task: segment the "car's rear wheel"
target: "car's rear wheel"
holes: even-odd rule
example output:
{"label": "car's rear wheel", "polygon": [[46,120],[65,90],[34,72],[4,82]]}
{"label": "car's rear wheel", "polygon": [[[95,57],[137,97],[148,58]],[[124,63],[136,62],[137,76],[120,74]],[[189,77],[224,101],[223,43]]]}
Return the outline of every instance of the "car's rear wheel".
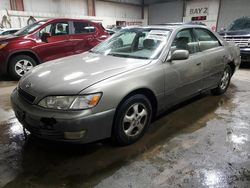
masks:
{"label": "car's rear wheel", "polygon": [[151,121],[152,113],[152,106],[148,98],[143,95],[139,94],[137,94],[129,98],[118,108],[115,119],[114,124],[112,136],[116,143],[120,145],[127,145],[131,144],[135,142],[143,136],[145,132]]}
{"label": "car's rear wheel", "polygon": [[10,59],[9,68],[9,72],[11,76],[15,79],[19,79],[27,72],[35,66],[36,66],[36,61],[32,58],[30,56],[24,55],[18,55],[16,56],[15,56]]}
{"label": "car's rear wheel", "polygon": [[220,81],[220,82],[217,87],[211,90],[212,94],[216,95],[220,95],[224,93],[225,93],[225,92],[227,89],[230,83],[231,78],[232,74],[232,71],[229,65],[228,64],[225,68],[224,73],[223,71],[223,75]]}

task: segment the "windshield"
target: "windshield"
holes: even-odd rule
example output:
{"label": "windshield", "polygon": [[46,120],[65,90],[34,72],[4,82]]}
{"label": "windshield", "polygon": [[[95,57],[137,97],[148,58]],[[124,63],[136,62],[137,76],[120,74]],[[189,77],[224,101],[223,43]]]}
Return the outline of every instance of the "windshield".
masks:
{"label": "windshield", "polygon": [[35,23],[34,23],[23,28],[14,34],[15,36],[19,36],[28,34],[30,33],[42,25],[46,23],[46,21],[40,21]]}
{"label": "windshield", "polygon": [[120,57],[134,58],[145,59],[154,59],[158,57],[166,43],[168,39],[170,32],[169,30],[153,29],[134,28],[130,29],[124,29],[120,31],[115,34],[110,38],[93,48],[90,52],[103,54],[104,55],[108,55]]}
{"label": "windshield", "polygon": [[234,21],[231,25],[228,30],[230,31],[243,30],[250,30],[250,18],[244,17],[246,18],[241,18]]}

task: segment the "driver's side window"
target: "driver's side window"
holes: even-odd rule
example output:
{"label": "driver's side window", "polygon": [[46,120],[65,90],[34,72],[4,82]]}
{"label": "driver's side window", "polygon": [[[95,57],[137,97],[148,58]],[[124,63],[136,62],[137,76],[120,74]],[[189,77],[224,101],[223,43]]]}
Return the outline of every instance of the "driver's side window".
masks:
{"label": "driver's side window", "polygon": [[69,33],[69,27],[68,22],[59,22],[51,24],[50,24],[46,26],[40,30],[39,35],[41,37],[43,33],[50,33],[52,37],[53,36],[68,35]]}
{"label": "driver's side window", "polygon": [[39,36],[41,37],[43,33],[51,33],[51,25],[53,24],[50,24],[46,26],[39,31]]}
{"label": "driver's side window", "polygon": [[179,31],[176,36],[171,46],[171,50],[172,54],[175,50],[187,50],[191,54],[198,52],[199,50],[198,42],[195,39],[192,33],[191,29],[185,29],[180,31]]}

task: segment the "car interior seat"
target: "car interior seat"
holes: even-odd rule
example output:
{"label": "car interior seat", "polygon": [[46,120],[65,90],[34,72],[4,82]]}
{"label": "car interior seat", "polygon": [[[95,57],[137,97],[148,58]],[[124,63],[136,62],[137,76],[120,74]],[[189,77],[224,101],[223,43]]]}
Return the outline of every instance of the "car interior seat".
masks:
{"label": "car interior seat", "polygon": [[156,42],[152,39],[145,39],[143,42],[143,46],[145,49],[152,50],[156,48]]}
{"label": "car interior seat", "polygon": [[189,38],[187,37],[179,37],[178,39],[177,37],[176,44],[176,49],[187,50],[189,50],[188,44],[189,42]]}

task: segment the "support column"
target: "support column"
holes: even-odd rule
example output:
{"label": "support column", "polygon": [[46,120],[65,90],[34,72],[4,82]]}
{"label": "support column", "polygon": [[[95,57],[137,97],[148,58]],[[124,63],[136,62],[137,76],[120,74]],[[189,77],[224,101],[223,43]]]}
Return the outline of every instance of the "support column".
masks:
{"label": "support column", "polygon": [[96,15],[95,12],[95,0],[87,0],[88,12],[88,16],[95,16]]}
{"label": "support column", "polygon": [[21,11],[25,11],[24,10],[23,0],[10,0],[11,10]]}

